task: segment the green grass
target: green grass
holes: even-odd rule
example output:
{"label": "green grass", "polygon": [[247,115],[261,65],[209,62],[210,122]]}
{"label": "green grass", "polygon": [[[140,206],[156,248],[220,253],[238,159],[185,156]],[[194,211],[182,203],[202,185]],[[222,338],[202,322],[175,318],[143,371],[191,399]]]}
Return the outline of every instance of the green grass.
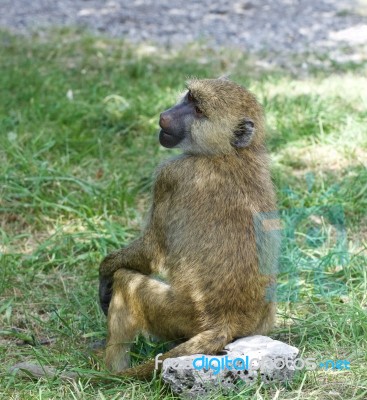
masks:
{"label": "green grass", "polygon": [[[367,394],[367,169],[367,92],[366,65],[334,66],[330,70],[314,69],[308,77],[299,78],[284,71],[260,72],[251,60],[238,53],[208,50],[197,44],[180,51],[155,52],[149,47],[129,45],[121,41],[91,37],[79,32],[65,30],[51,34],[48,39],[14,37],[4,32],[0,34],[0,324],[0,397],[5,399],[109,399],[126,398],[143,399],[174,398],[158,381],[144,384],[122,380],[92,383],[84,379],[77,383],[63,381],[58,378],[33,381],[16,377],[7,372],[8,367],[20,361],[35,360],[44,365],[84,373],[99,370],[106,378],[102,354],[91,350],[90,344],[106,337],[106,322],[97,302],[98,265],[104,255],[130,241],[139,231],[148,202],[153,169],[173,152],[161,148],[157,141],[158,114],[174,102],[188,76],[213,77],[230,71],[233,79],[250,87],[265,106],[268,126],[268,142],[272,157],[272,172],[285,222],[301,209],[311,210],[314,225],[306,221],[296,226],[294,238],[286,241],[280,278],[282,300],[279,304],[277,326],[272,335],[300,348],[304,357],[314,357],[319,361],[330,359],[349,359],[352,371],[301,371],[290,385],[255,385],[230,398],[293,399],[366,398]],[[347,238],[348,260],[341,260],[336,249],[331,225],[324,222],[322,210],[337,204],[344,210]],[[318,293],[313,284],[313,267],[323,262],[326,274],[343,286],[327,297]],[[135,361],[151,356],[158,351],[157,345],[138,338],[134,349]],[[295,266],[300,276],[294,284],[288,282],[294,271],[286,266]],[[308,238],[309,228],[318,238]],[[299,301],[290,301],[295,292]]]}

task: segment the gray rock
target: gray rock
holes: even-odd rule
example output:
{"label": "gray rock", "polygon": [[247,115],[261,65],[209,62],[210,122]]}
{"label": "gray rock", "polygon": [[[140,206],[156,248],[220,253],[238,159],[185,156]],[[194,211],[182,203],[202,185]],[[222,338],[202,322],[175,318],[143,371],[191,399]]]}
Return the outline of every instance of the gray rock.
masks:
{"label": "gray rock", "polygon": [[9,373],[16,374],[21,377],[27,377],[33,379],[38,379],[44,377],[50,379],[56,377],[66,380],[73,380],[78,378],[79,376],[78,374],[73,372],[59,371],[56,368],[48,366],[40,365],[35,362],[24,361],[26,362],[21,362],[14,365],[9,369]]}
{"label": "gray rock", "polygon": [[170,385],[174,393],[178,394],[185,398],[201,398],[206,395],[219,390],[226,392],[238,389],[241,385],[254,383],[259,379],[265,383],[276,382],[285,382],[292,379],[295,371],[294,362],[299,351],[294,347],[268,337],[257,335],[239,339],[227,345],[222,355],[212,356],[200,354],[167,359],[163,361],[162,372],[162,377],[165,382]]}

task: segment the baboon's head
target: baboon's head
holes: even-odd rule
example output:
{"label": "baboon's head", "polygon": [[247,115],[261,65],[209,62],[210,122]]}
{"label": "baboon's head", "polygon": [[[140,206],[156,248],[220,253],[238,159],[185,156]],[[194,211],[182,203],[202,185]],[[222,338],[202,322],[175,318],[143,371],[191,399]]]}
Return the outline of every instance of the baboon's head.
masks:
{"label": "baboon's head", "polygon": [[185,153],[198,154],[222,154],[240,151],[247,148],[252,148],[262,144],[264,139],[263,118],[262,109],[253,94],[241,86],[227,79],[192,79],[187,84],[187,92],[179,103],[161,114],[159,123],[161,128],[159,139],[162,146],[170,148],[174,147],[183,149]]}

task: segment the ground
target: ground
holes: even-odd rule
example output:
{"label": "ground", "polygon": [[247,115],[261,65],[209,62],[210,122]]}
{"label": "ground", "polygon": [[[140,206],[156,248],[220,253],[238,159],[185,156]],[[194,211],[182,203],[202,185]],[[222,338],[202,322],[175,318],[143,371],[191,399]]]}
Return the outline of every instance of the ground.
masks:
{"label": "ground", "polygon": [[[157,140],[158,113],[173,103],[187,76],[214,77],[230,72],[233,79],[249,87],[264,106],[267,117],[268,145],[272,161],[272,175],[277,191],[279,207],[285,228],[292,226],[295,216],[299,222],[295,229],[283,229],[285,238],[279,280],[279,301],[276,327],[271,336],[298,347],[304,357],[315,357],[318,361],[346,359],[351,363],[351,371],[322,370],[299,372],[294,382],[287,385],[255,385],[229,398],[260,399],[362,399],[367,397],[367,298],[366,252],[367,244],[367,144],[366,119],[367,67],[360,47],[349,47],[350,60],[335,60],[322,46],[311,56],[317,62],[305,71],[302,66],[307,56],[302,51],[288,56],[294,67],[291,71],[278,63],[273,69],[260,68],[263,56],[255,51],[250,56],[233,48],[211,47],[202,42],[165,49],[143,43],[131,44],[118,38],[90,34],[78,28],[47,29],[41,36],[25,30],[19,37],[16,24],[11,25],[13,7],[19,0],[7,4],[9,12],[6,24],[15,34],[6,29],[0,35],[0,259],[0,350],[2,365],[0,372],[0,397],[8,399],[61,399],[174,398],[158,380],[148,384],[108,379],[101,353],[94,350],[95,343],[105,338],[106,322],[97,302],[98,264],[104,255],[128,242],[138,234],[148,204],[153,170],[160,161],[172,155],[172,151],[160,147]],[[81,381],[64,381],[58,377],[38,381],[16,378],[7,369],[17,362],[26,360],[81,374]],[[160,346],[140,337],[134,346],[134,362],[139,361],[162,351]],[[97,371],[106,381],[92,382],[86,377]],[[57,6],[44,2],[43,13]],[[27,20],[31,9],[21,9]],[[96,2],[86,1],[89,9],[95,7]],[[339,16],[350,21],[346,11]]]}
{"label": "ground", "polygon": [[103,33],[110,36],[127,38],[135,42],[148,42],[152,44],[166,45],[173,48],[198,40],[204,40],[210,47],[226,46],[250,54],[262,52],[261,65],[287,65],[290,54],[309,52],[303,59],[304,68],[316,61],[312,55],[317,50],[328,52],[330,60],[345,60],[354,61],[366,57],[367,41],[367,0],[259,0],[255,1],[241,0],[236,1],[220,0],[186,1],[184,8],[181,1],[173,0],[148,1],[140,0],[117,0],[113,1],[95,0],[35,0],[31,2],[24,0],[2,0],[2,8],[7,11],[0,15],[0,25],[17,32],[27,33],[31,30],[41,31],[44,27],[67,26],[71,27],[83,26],[94,32]]}

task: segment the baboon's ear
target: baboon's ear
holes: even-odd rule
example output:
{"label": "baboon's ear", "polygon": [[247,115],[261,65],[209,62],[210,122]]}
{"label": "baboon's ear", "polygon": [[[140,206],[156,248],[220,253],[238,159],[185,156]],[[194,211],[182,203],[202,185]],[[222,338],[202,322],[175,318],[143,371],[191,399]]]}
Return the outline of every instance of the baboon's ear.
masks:
{"label": "baboon's ear", "polygon": [[238,148],[242,148],[247,147],[250,143],[252,138],[255,131],[254,122],[248,118],[244,118],[240,123],[234,132],[234,136],[231,143],[233,147]]}

